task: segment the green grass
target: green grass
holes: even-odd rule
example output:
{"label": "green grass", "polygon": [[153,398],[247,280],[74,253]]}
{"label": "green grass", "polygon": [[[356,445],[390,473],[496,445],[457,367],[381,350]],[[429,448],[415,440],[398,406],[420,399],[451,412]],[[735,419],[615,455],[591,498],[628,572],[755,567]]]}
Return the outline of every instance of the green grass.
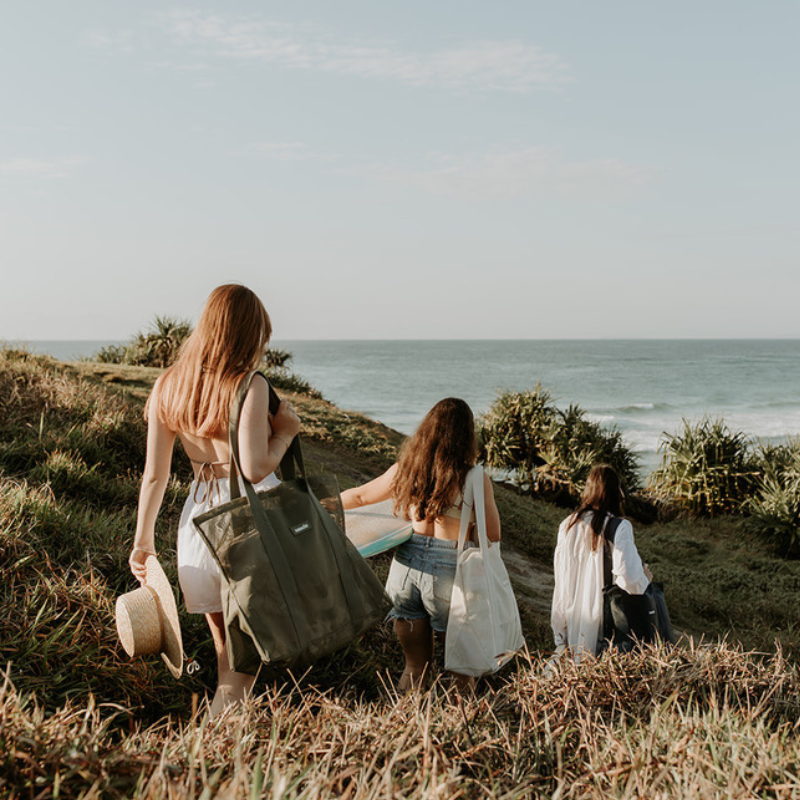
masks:
{"label": "green grass", "polygon": [[[504,539],[532,658],[481,684],[477,698],[457,701],[438,682],[430,692],[399,698],[392,687],[401,665],[400,648],[388,626],[380,626],[345,650],[317,663],[305,675],[257,684],[257,696],[240,714],[211,725],[204,715],[204,698],[214,682],[214,651],[203,619],[182,614],[185,650],[202,669],[175,682],[156,656],[129,661],[118,645],[112,616],[115,597],[135,586],[127,566],[146,436],[141,405],[159,370],[84,363],[68,365],[22,352],[0,350],[0,666],[0,796],[227,797],[527,797],[561,792],[562,797],[790,796],[800,768],[796,624],[800,616],[800,562],[782,559],[730,517],[634,526],[640,550],[665,588],[675,626],[706,643],[624,659],[605,659],[579,668],[566,665],[548,679],[543,666],[551,645],[547,604],[555,531],[568,510],[497,487]],[[320,398],[290,395],[304,422],[304,449],[310,470],[335,472],[347,487],[375,476],[392,462],[402,436],[359,414],[341,411]],[[156,530],[161,560],[175,586],[175,528],[191,475],[186,457],[176,451],[173,476]],[[372,561],[380,577],[386,577],[388,554]]]}

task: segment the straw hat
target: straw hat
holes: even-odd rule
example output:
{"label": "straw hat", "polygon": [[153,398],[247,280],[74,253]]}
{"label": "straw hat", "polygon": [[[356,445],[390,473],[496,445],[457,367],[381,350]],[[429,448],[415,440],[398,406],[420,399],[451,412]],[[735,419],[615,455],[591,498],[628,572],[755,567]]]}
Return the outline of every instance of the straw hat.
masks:
{"label": "straw hat", "polygon": [[182,672],[183,660],[182,639],[175,598],[168,579],[155,556],[149,556],[146,561],[146,583],[139,588],[118,597],[116,604],[116,624],[119,637],[124,650],[131,657],[160,652],[168,668],[175,678],[179,678]]}

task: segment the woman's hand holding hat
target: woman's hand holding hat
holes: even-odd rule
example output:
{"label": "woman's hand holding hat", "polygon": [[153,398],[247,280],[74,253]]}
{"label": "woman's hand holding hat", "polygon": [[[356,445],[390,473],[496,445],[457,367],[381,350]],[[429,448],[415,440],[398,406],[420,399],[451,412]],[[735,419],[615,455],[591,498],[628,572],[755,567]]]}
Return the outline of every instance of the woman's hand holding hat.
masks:
{"label": "woman's hand holding hat", "polygon": [[135,547],[132,550],[128,561],[131,571],[140,583],[144,585],[146,581],[147,573],[146,563],[149,556],[155,556],[155,550],[143,548]]}

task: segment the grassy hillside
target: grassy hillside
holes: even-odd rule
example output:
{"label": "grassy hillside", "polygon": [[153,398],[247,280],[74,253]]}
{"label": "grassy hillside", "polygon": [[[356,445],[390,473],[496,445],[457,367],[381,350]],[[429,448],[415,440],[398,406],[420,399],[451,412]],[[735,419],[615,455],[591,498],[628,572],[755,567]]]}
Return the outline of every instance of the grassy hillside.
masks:
{"label": "grassy hillside", "polygon": [[[730,642],[630,659],[606,659],[578,670],[566,667],[548,679],[542,667],[550,644],[548,619],[552,551],[557,524],[568,511],[497,488],[506,555],[520,598],[532,658],[484,683],[477,699],[456,702],[442,697],[442,688],[400,699],[392,689],[402,658],[389,627],[380,627],[299,678],[258,685],[260,695],[237,718],[213,724],[193,712],[214,682],[213,650],[203,620],[182,614],[185,649],[202,670],[175,683],[157,657],[129,661],[117,643],[113,619],[114,598],[135,585],[127,566],[145,443],[142,405],[158,370],[83,363],[67,365],[23,352],[0,350],[0,665],[0,791],[3,795],[81,797],[95,792],[111,796],[260,796],[260,786],[270,797],[429,797],[527,796],[561,790],[564,796],[686,796],[696,791],[708,796],[791,796],[800,764],[795,732],[800,718],[800,682],[796,669],[800,563],[780,560],[760,543],[748,540],[731,519],[635,527],[640,549],[666,587],[675,626],[696,636],[728,636]],[[373,421],[316,399],[292,395],[304,424],[306,459],[311,469],[337,472],[343,488],[372,477],[390,464],[402,436]],[[175,584],[175,528],[191,475],[187,459],[178,451],[156,535],[161,559]],[[390,558],[386,555],[372,562],[383,578]],[[772,655],[745,654],[734,641]]]}

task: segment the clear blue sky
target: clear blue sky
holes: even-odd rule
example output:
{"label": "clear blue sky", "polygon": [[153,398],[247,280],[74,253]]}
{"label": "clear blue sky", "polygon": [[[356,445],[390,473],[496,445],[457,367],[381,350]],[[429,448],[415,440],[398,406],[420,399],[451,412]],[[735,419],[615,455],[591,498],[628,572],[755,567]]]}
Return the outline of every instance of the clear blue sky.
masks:
{"label": "clear blue sky", "polygon": [[221,282],[241,281],[259,292],[273,318],[276,338],[798,337],[800,246],[800,3],[795,1],[677,0],[670,3],[516,0],[209,2],[200,5],[94,0],[7,3],[0,28],[0,339],[124,339],[161,313],[196,319],[208,291]]}

